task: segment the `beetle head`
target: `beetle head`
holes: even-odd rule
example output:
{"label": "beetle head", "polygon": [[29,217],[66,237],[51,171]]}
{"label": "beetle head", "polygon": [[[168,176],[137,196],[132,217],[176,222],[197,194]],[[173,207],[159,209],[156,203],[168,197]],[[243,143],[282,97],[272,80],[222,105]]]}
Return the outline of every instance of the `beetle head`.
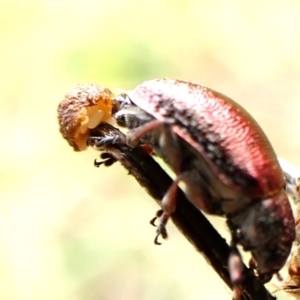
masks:
{"label": "beetle head", "polygon": [[114,100],[114,104],[113,106],[112,113],[114,114],[123,108],[129,105],[133,105],[132,101],[129,98],[126,93],[122,93],[122,94],[117,95]]}
{"label": "beetle head", "polygon": [[272,277],[276,273],[283,267],[290,252],[292,244],[295,238],[295,224],[292,212],[286,193],[282,190],[273,197],[263,200],[256,200],[256,203],[250,205],[243,211],[233,216],[229,216],[228,224],[232,231],[234,240],[243,246],[245,251],[251,251],[253,258],[255,262],[258,275],[262,282],[268,282]]}
{"label": "beetle head", "polygon": [[140,108],[133,103],[129,97],[125,94],[121,94],[115,98],[115,102],[113,111],[114,117],[116,121],[119,126],[129,128],[127,129],[132,129],[136,128],[145,123],[148,122],[154,118],[150,116],[150,115]]}

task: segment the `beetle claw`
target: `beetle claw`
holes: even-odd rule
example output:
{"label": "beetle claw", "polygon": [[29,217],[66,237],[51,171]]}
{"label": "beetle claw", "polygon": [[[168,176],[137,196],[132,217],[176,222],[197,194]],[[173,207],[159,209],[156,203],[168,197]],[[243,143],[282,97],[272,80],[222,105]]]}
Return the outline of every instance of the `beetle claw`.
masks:
{"label": "beetle claw", "polygon": [[154,240],[154,244],[156,245],[160,245],[163,243],[158,242],[158,237],[159,239],[160,234],[157,234]]}
{"label": "beetle claw", "polygon": [[109,153],[105,152],[103,153],[102,153],[100,157],[101,157],[102,160],[101,161],[97,161],[97,159],[94,160],[94,166],[98,168],[103,164],[104,164],[104,166],[108,167],[115,163],[116,161],[117,163],[117,159],[116,159]]}
{"label": "beetle claw", "polygon": [[163,239],[167,239],[168,236],[167,231],[164,224],[160,224],[157,229],[157,234],[154,240],[155,245],[162,245],[160,244],[162,243],[158,242],[158,238],[161,236]]}
{"label": "beetle claw", "polygon": [[98,168],[105,162],[103,161],[97,161],[97,159],[94,159],[94,166]]}
{"label": "beetle claw", "polygon": [[156,227],[155,222],[155,221],[163,215],[164,211],[162,210],[158,210],[156,213],[155,217],[154,218],[150,220],[150,224],[155,227]]}
{"label": "beetle claw", "polygon": [[[156,233],[157,233],[155,238],[154,241],[155,245],[161,245],[161,243],[157,241],[160,236],[164,239],[166,239],[168,236],[166,228],[166,224],[168,220],[169,216],[169,215],[165,213],[162,209],[161,209],[156,212],[156,216],[150,221],[150,224],[156,227],[157,227]],[[158,218],[159,220],[159,224],[155,226],[155,222]]]}
{"label": "beetle claw", "polygon": [[155,227],[156,227],[155,222],[157,219],[156,215],[154,218],[150,220],[150,224]]}

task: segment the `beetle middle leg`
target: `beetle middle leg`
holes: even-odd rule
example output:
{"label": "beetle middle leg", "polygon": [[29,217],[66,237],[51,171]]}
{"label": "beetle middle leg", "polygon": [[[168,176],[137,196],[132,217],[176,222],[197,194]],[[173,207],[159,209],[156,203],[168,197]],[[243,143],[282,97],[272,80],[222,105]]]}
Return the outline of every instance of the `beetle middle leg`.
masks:
{"label": "beetle middle leg", "polygon": [[157,241],[160,236],[165,240],[168,236],[166,228],[166,225],[171,215],[175,212],[177,204],[177,197],[178,185],[180,181],[182,181],[186,174],[184,173],[183,173],[177,177],[172,184],[164,196],[161,202],[162,209],[157,212],[155,217],[150,221],[150,224],[154,225],[154,224],[157,219],[157,228],[156,232],[157,234],[155,238],[154,242],[156,245],[160,245],[161,243]]}

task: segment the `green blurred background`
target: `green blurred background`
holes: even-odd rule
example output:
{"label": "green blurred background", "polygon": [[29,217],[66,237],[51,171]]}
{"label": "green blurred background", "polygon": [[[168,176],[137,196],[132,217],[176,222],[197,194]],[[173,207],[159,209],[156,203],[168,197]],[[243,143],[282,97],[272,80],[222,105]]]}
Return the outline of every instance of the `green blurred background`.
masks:
{"label": "green blurred background", "polygon": [[55,109],[65,93],[78,83],[92,82],[106,85],[112,89],[117,88],[130,89],[145,80],[162,77],[170,77],[195,81],[213,88],[235,99],[251,112],[265,130],[279,155],[300,166],[298,129],[300,125],[299,111],[300,49],[300,2],[296,0],[239,1],[235,0],[219,1],[187,0],[183,1],[157,0],[147,1],[135,0],[87,1],[1,0],[0,5],[0,118],[2,142],[0,146],[0,244],[0,299],[74,299],[103,300],[130,299],[134,300],[231,299],[230,293],[218,277],[173,226],[169,226],[170,239],[160,247],[153,246],[154,229],[148,223],[157,209],[156,205],[125,171],[119,166],[97,169],[93,167],[93,160],[99,154],[92,150],[76,154],[59,135]]}

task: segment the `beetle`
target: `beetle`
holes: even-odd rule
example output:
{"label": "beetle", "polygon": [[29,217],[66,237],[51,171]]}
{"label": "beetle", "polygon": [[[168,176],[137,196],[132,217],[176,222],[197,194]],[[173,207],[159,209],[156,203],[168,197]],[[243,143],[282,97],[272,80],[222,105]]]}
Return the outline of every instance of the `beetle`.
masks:
{"label": "beetle", "polygon": [[230,98],[209,88],[191,82],[169,79],[157,79],[144,82],[134,89],[116,97],[116,104],[114,117],[118,125],[128,128],[126,141],[111,137],[103,139],[89,137],[87,142],[97,139],[97,147],[112,143],[126,143],[134,148],[139,143],[147,145],[172,168],[176,177],[162,201],[162,212],[158,213],[158,234],[165,238],[167,234],[165,226],[170,216],[176,209],[176,191],[180,182],[185,183],[185,192],[188,198],[196,207],[209,214],[225,216],[232,236],[232,254],[229,259],[229,270],[234,286],[238,284],[241,279],[240,271],[241,259],[236,250],[236,245],[240,244],[245,250],[251,252],[258,276],[263,283],[268,282],[283,266],[290,252],[295,235],[295,228],[293,214],[284,188],[285,182],[282,171],[270,142],[261,128],[248,112]]}

